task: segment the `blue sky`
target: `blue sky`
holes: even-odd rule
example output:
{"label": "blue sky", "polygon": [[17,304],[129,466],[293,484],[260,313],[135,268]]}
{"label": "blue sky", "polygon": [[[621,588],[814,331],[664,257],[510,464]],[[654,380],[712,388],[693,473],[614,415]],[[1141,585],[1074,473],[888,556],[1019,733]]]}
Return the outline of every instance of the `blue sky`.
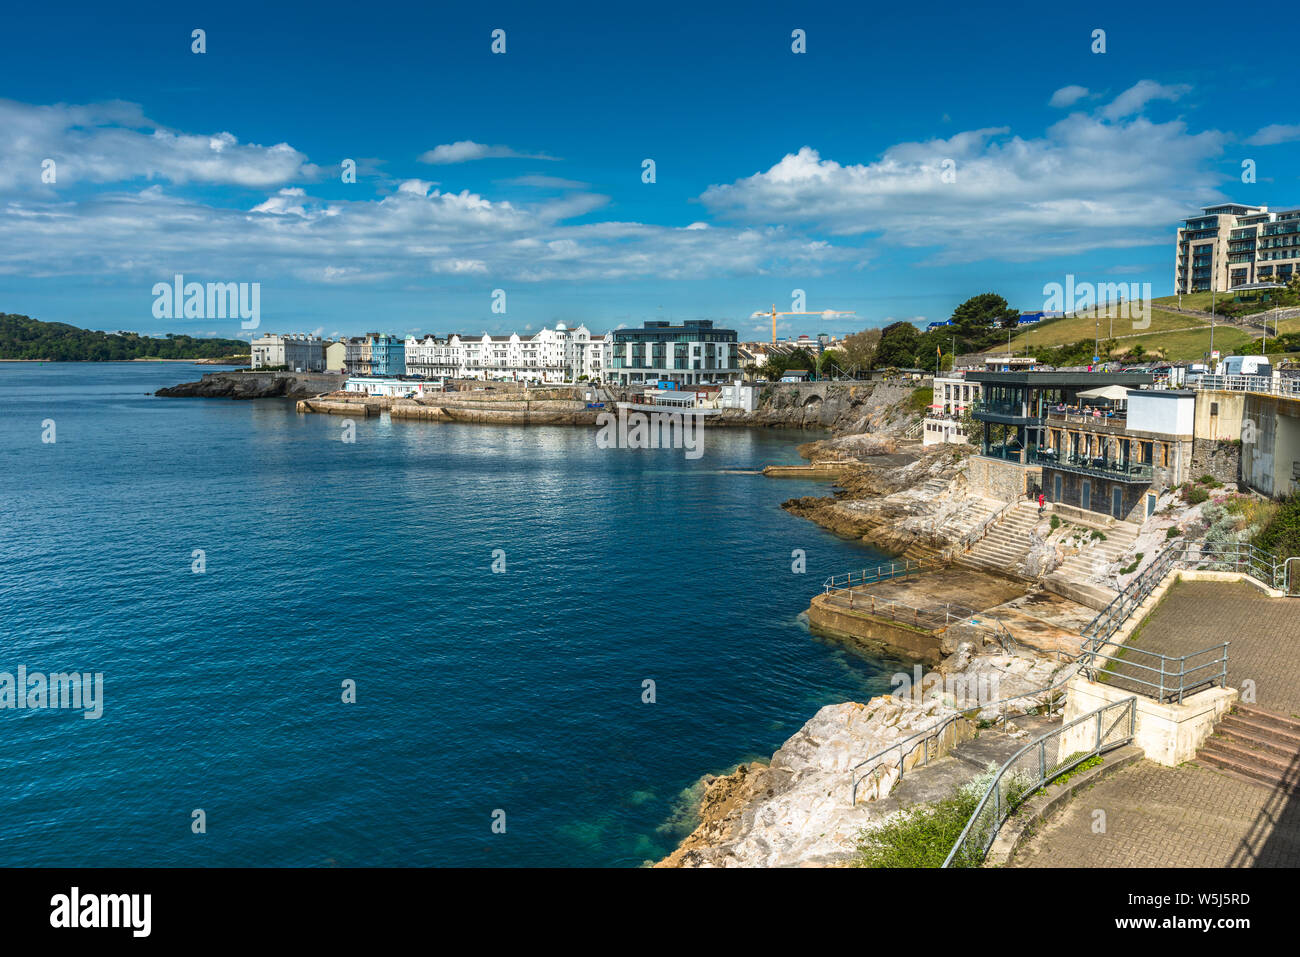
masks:
{"label": "blue sky", "polygon": [[[8,12],[0,54],[0,310],[95,328],[240,336],[238,320],[154,319],[152,286],[182,272],[188,281],[261,283],[262,331],[522,332],[564,320],[602,330],[655,318],[711,318],[750,337],[766,337],[757,309],[789,309],[793,289],[804,289],[808,309],[855,310],[858,318],[783,322],[781,332],[845,332],[898,319],[941,320],[965,297],[993,289],[1024,310],[1043,307],[1042,286],[1072,273],[1081,281],[1150,282],[1156,296],[1171,292],[1174,227],[1200,204],[1230,199],[1281,208],[1300,205],[1300,131],[1283,57],[1220,52],[1260,48],[1259,25],[1175,5],[1092,4],[1083,13],[1030,3],[988,9],[835,4],[467,5],[303,5],[292,9],[226,2],[179,11],[170,5],[19,7]],[[191,53],[193,29],[206,30],[207,53]],[[357,183],[341,182],[341,162],[357,161]],[[491,312],[493,289],[506,291],[506,314]],[[805,30],[807,53],[792,53],[792,30]],[[490,52],[496,28],[506,30],[506,54]],[[1244,159],[1255,161],[1257,183],[1240,181]],[[41,182],[42,160],[55,160],[56,182]],[[1094,29],[1105,29],[1106,53],[1092,53]],[[643,159],[654,159],[656,182],[642,183]]]}

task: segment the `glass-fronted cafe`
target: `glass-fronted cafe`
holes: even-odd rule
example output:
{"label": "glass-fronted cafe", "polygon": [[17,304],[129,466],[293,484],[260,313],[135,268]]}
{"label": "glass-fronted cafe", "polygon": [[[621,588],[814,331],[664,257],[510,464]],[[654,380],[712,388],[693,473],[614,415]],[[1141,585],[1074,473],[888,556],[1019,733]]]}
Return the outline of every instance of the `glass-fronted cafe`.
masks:
{"label": "glass-fronted cafe", "polygon": [[1026,372],[968,372],[966,379],[981,385],[981,401],[972,408],[972,416],[982,424],[980,454],[1024,465],[1042,465],[1055,454],[1048,430],[1048,416],[1087,418],[1090,424],[1103,428],[1111,427],[1123,431],[1122,403],[1080,394],[1104,392],[1108,387],[1140,388],[1153,382],[1153,376],[1147,373]]}

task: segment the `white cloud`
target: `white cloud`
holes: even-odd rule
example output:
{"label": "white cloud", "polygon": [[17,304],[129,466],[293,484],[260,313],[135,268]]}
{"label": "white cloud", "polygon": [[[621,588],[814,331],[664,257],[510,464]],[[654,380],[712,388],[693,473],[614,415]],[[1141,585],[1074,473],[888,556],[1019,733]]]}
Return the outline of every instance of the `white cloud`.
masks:
{"label": "white cloud", "polygon": [[471,140],[465,140],[447,144],[442,144],[420,155],[419,161],[430,164],[453,164],[489,158],[521,158],[535,160],[551,160],[556,159],[545,154],[519,152],[510,147],[501,145],[492,146],[478,143]]}
{"label": "white cloud", "polygon": [[[146,118],[138,105],[120,102],[68,105],[35,106],[0,99],[0,190],[43,191],[79,183],[124,183],[142,180],[164,180],[173,184],[224,184],[261,189],[318,176],[318,168],[306,162],[305,156],[284,142],[270,147],[240,143],[232,133],[190,134],[174,132]],[[42,161],[55,160],[56,181],[52,188],[41,181]]]}
{"label": "white cloud", "polygon": [[568,190],[589,188],[589,183],[557,177],[536,174],[516,177],[502,181],[503,185],[523,186],[544,189],[555,189]]}
{"label": "white cloud", "polygon": [[1142,80],[1123,92],[1110,104],[1101,111],[1102,117],[1109,120],[1117,120],[1140,113],[1148,103],[1158,100],[1175,101],[1190,91],[1191,87],[1185,84],[1165,85],[1149,80]]}
{"label": "white cloud", "polygon": [[1300,125],[1272,124],[1259,130],[1245,141],[1248,145],[1273,145],[1300,140]]}
{"label": "white cloud", "polygon": [[[1188,209],[1216,199],[1219,177],[1206,161],[1220,153],[1226,137],[1213,131],[1191,134],[1181,120],[1157,124],[1140,115],[1114,121],[1107,116],[1158,96],[1144,80],[1097,114],[1073,113],[1050,126],[1040,138],[1023,138],[1004,128],[972,129],[949,138],[893,145],[872,163],[843,165],[805,146],[765,171],[728,184],[709,187],[699,199],[715,214],[738,223],[779,225],[837,236],[879,235],[885,243],[936,249],[930,262],[963,262],[991,258],[1027,260],[1097,248],[1144,245],[1161,240]],[[955,179],[944,181],[945,160],[953,160]]]}
{"label": "white cloud", "polygon": [[1089,94],[1089,90],[1085,87],[1078,85],[1068,85],[1055,91],[1049,101],[1050,106],[1056,108],[1065,108],[1072,105]]}

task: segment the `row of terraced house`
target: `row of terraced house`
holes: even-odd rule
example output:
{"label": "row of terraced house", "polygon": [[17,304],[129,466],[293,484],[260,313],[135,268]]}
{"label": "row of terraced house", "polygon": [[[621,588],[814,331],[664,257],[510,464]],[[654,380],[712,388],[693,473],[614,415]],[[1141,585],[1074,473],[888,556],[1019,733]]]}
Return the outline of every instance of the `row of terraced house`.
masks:
{"label": "row of terraced house", "polygon": [[592,380],[628,385],[668,382],[690,385],[728,383],[740,378],[736,331],[717,328],[708,320],[688,320],[677,326],[665,321],[647,321],[640,329],[620,329],[604,334],[592,333],[584,324],[571,328],[562,323],[525,337],[515,332],[508,335],[399,337],[378,333],[337,341],[303,335],[269,335],[253,340],[252,367],[305,372],[334,371],[363,376],[412,376],[552,383]]}

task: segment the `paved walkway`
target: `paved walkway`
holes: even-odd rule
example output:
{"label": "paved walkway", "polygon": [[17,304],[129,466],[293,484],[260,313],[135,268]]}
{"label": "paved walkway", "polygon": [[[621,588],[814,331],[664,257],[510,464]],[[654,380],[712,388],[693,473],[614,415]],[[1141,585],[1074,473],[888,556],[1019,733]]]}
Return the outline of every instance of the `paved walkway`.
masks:
{"label": "paved walkway", "polygon": [[[1300,794],[1288,794],[1220,771],[1189,764],[1171,769],[1146,760],[1118,772],[1077,795],[1021,847],[1009,867],[1300,867]],[[1103,819],[1096,812],[1104,812],[1104,831],[1095,830]]]}
{"label": "paved walkway", "polygon": [[[1186,655],[1228,640],[1228,686],[1244,692],[1246,681],[1254,682],[1256,706],[1285,715],[1300,716],[1300,681],[1295,677],[1300,666],[1300,598],[1271,598],[1244,582],[1176,582],[1143,624],[1133,647],[1169,655]],[[1131,655],[1133,662],[1156,664],[1144,655]],[[1189,661],[1189,667],[1216,656]],[[1133,670],[1149,681],[1152,675]],[[1123,686],[1123,678],[1113,679],[1114,684]]]}

